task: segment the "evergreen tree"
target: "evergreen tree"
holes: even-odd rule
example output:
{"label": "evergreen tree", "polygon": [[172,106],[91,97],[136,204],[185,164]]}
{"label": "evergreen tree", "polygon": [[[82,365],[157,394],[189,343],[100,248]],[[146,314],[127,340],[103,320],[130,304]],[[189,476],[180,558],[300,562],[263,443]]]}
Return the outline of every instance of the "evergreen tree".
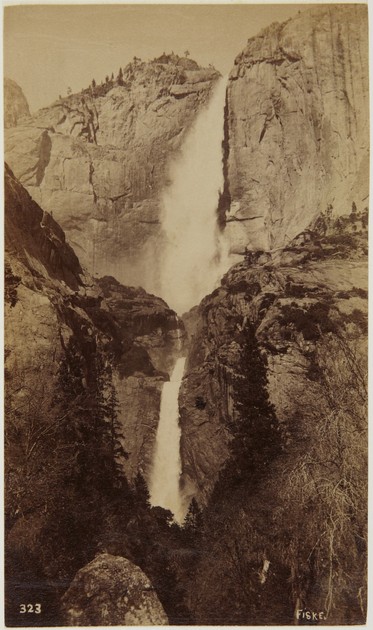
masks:
{"label": "evergreen tree", "polygon": [[202,512],[195,498],[193,498],[189,506],[187,514],[184,521],[184,529],[189,530],[194,532],[200,530],[202,525]]}
{"label": "evergreen tree", "polygon": [[117,81],[119,85],[123,85],[123,71],[121,67],[120,66],[117,78]]}
{"label": "evergreen tree", "polygon": [[199,545],[203,530],[203,519],[202,512],[195,498],[193,498],[189,506],[188,511],[184,520],[183,528],[182,529],[184,542],[191,546],[195,547]]}
{"label": "evergreen tree", "polygon": [[137,504],[141,507],[146,507],[146,508],[150,507],[150,496],[147,484],[144,478],[140,472],[138,472],[135,478],[134,483],[135,499]]}
{"label": "evergreen tree", "polygon": [[264,472],[269,463],[280,452],[280,442],[276,416],[274,408],[269,399],[265,361],[260,353],[256,339],[254,327],[250,323],[242,332],[239,339],[240,345],[240,354],[236,373],[232,380],[233,394],[236,417],[229,427],[233,436],[231,443],[231,459],[228,465],[230,476],[239,480],[243,479],[250,480]]}
{"label": "evergreen tree", "polygon": [[117,403],[110,372],[105,365],[101,355],[97,351],[95,341],[91,340],[91,348],[82,352],[81,341],[72,337],[65,348],[65,357],[60,365],[58,405],[68,414],[68,421],[60,425],[58,432],[58,443],[62,444],[68,456],[57,461],[59,482],[58,495],[50,497],[50,509],[48,521],[45,528],[45,537],[55,552],[55,564],[65,570],[74,571],[92,558],[102,538],[105,519],[115,509],[119,499],[125,504],[130,492],[119,458],[125,455],[120,439],[117,417]]}

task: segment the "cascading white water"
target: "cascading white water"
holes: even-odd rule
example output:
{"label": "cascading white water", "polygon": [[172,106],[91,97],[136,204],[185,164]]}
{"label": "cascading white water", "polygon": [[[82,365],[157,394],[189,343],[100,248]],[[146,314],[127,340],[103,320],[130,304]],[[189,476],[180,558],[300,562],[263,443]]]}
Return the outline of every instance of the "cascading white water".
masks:
{"label": "cascading white water", "polygon": [[172,309],[181,314],[197,304],[207,294],[213,290],[218,280],[228,268],[226,251],[222,237],[217,226],[217,212],[219,193],[223,188],[222,145],[224,129],[224,111],[226,80],[220,79],[212,97],[206,108],[202,110],[183,145],[180,157],[176,160],[170,169],[170,185],[164,192],[162,201],[163,209],[162,226],[167,236],[167,245],[162,253],[161,274],[161,294]]}
{"label": "cascading white water", "polygon": [[[217,225],[217,212],[219,193],[223,189],[222,144],[224,129],[224,111],[226,82],[223,78],[218,83],[207,107],[201,112],[183,144],[181,154],[170,169],[170,185],[163,195],[163,208],[162,225],[168,242],[161,256],[161,295],[171,307],[180,314],[188,310],[214,289],[219,279],[229,266],[227,248]],[[176,363],[170,382],[166,382],[163,387],[153,466],[149,487],[151,504],[161,506],[173,512],[175,521],[181,523],[185,515],[185,511],[179,487],[179,480],[181,472],[178,395],[186,358],[179,358]]]}
{"label": "cascading white water", "polygon": [[181,472],[180,445],[180,436],[178,396],[185,365],[185,357],[178,359],[171,376],[170,381],[164,384],[161,397],[160,415],[156,437],[155,452],[149,490],[150,494],[150,501],[153,506],[160,506],[173,512],[175,521],[181,523],[184,517],[184,512],[179,487],[179,479]]}

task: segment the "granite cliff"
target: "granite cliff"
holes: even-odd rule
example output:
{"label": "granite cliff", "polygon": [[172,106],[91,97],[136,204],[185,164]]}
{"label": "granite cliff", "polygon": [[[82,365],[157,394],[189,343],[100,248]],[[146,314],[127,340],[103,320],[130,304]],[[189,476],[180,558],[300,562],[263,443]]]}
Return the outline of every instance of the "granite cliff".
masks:
{"label": "granite cliff", "polygon": [[[283,320],[282,305],[297,297],[289,287],[303,285],[299,297],[313,294],[316,305],[319,295],[343,308],[354,301],[339,302],[343,291],[366,290],[367,273],[366,242],[369,184],[369,139],[366,8],[362,4],[307,8],[285,23],[273,24],[249,40],[229,76],[225,109],[224,168],[225,184],[219,207],[221,225],[232,252],[245,254],[244,259],[224,276],[221,287],[205,299],[183,319],[192,339],[186,375],[181,393],[182,447],[185,492],[192,494],[195,487],[199,501],[206,502],[229,452],[229,424],[235,412],[230,382],[237,360],[237,337],[247,320],[253,324],[263,352],[267,356],[270,396],[280,419],[298,395],[292,390],[286,400],[285,390],[309,388],[299,368],[299,348],[293,357],[293,348],[279,345],[278,326]],[[319,317],[310,300],[310,317]],[[294,304],[295,309],[304,309],[303,303]],[[295,371],[294,384],[290,375]]]}
{"label": "granite cliff", "polygon": [[236,57],[234,67],[229,76],[226,107],[225,166],[225,188],[221,208],[221,217],[232,251],[242,253],[246,247],[267,250],[286,245],[329,205],[342,214],[348,211],[353,200],[362,211],[369,193],[369,126],[367,10],[365,5],[329,5],[315,7],[302,11],[295,17],[281,24],[275,23],[248,41],[246,48]]}
{"label": "granite cliff", "polygon": [[201,108],[208,100],[219,73],[213,69],[202,69],[192,60],[171,55],[165,55],[146,64],[137,58],[123,69],[122,76],[66,97],[39,111],[24,125],[7,131],[5,141],[6,159],[15,174],[37,202],[59,222],[83,264],[94,274],[113,275],[120,281],[144,284],[144,278],[156,277],[157,253],[162,246],[162,231],[160,221],[159,195],[168,178],[168,165],[179,149],[187,132]]}
{"label": "granite cliff", "polygon": [[[142,288],[124,287],[111,277],[94,280],[83,271],[73,250],[66,242],[64,232],[50,215],[41,209],[7,168],[5,175],[5,232],[6,366],[6,372],[13,380],[13,384],[9,384],[8,393],[13,405],[19,400],[29,400],[28,392],[33,391],[35,399],[31,406],[36,409],[40,403],[45,411],[56,394],[55,389],[60,387],[58,375],[63,361],[72,358],[78,363],[82,387],[88,393],[96,379],[95,364],[98,355],[105,364],[110,362],[111,379],[115,387],[119,405],[118,417],[129,458],[122,462],[131,481],[139,471],[147,477],[151,463],[153,445],[158,419],[161,389],[184,334],[182,324],[162,300],[148,294]],[[16,422],[28,424],[22,413]],[[39,382],[40,373],[45,383]]]}
{"label": "granite cliff", "polygon": [[26,98],[20,86],[14,81],[5,77],[4,80],[4,127],[7,128],[14,127],[25,122],[25,118],[30,118],[30,113],[28,103]]}
{"label": "granite cliff", "polygon": [[323,218],[316,223],[315,231],[308,230],[300,234],[285,248],[272,253],[249,251],[244,260],[231,268],[222,280],[221,287],[205,298],[188,316],[185,322],[192,339],[180,399],[182,434],[181,448],[185,489],[195,494],[201,503],[205,503],[211,494],[220,470],[228,457],[231,434],[229,427],[235,415],[235,401],[232,392],[232,379],[237,376],[240,336],[248,322],[253,326],[258,343],[267,366],[269,396],[280,422],[294,413],[295,404],[302,392],[312,390],[310,385],[313,360],[317,344],[325,337],[332,337],[338,327],[347,338],[351,327],[353,335],[360,337],[358,353],[366,354],[367,280],[367,212],[357,215],[353,212],[342,219]]}
{"label": "granite cliff", "polygon": [[[153,536],[163,515],[150,515],[145,480],[150,474],[162,387],[185,336],[183,325],[161,299],[148,294],[142,288],[126,287],[110,276],[94,280],[82,268],[63,231],[50,214],[41,209],[6,165],[5,174],[5,300],[6,338],[5,354],[6,410],[6,491],[5,506],[7,561],[6,613],[9,624],[19,622],[19,597],[29,600],[31,584],[39,584],[38,597],[42,600],[41,625],[53,625],[59,617],[59,598],[68,587],[74,573],[93,558],[98,548],[108,545],[119,558],[130,589],[133,581],[133,598],[127,607],[119,601],[110,600],[112,622],[123,614],[127,620],[143,619],[150,623],[166,623],[166,618],[155,594],[146,592],[149,582],[128,559],[146,568],[158,584],[157,572],[151,566],[153,550],[149,549],[143,558],[144,540],[138,545],[140,527],[152,528]],[[106,602],[106,585],[99,583],[94,588]],[[116,571],[115,558],[108,580],[114,586]],[[168,593],[159,585],[159,591],[164,601]],[[40,558],[40,543],[44,551]]]}
{"label": "granite cliff", "polygon": [[[182,481],[183,493],[203,508],[203,549],[188,588],[190,607],[200,624],[222,624],[228,617],[233,625],[249,620],[266,624],[297,624],[307,611],[320,611],[330,625],[364,623],[366,615],[367,461],[367,211],[359,213],[338,217],[324,216],[284,248],[275,252],[251,251],[223,277],[221,287],[205,298],[185,320],[192,339],[180,394]],[[217,594],[215,585],[224,582],[224,591]]]}

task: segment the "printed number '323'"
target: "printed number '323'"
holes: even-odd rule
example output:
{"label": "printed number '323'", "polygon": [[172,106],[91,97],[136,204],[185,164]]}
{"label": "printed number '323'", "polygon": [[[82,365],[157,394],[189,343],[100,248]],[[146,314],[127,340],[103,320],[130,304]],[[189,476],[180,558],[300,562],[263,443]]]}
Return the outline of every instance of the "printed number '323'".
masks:
{"label": "printed number '323'", "polygon": [[41,612],[41,604],[37,603],[35,604],[20,604],[20,613],[33,613],[40,614]]}

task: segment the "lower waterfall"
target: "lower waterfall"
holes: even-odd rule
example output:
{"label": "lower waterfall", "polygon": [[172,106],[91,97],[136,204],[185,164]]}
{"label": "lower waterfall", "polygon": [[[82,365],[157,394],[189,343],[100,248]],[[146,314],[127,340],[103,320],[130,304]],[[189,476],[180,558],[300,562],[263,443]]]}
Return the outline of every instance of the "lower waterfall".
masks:
{"label": "lower waterfall", "polygon": [[181,523],[185,515],[179,488],[179,480],[181,472],[180,445],[180,436],[178,396],[184,370],[186,357],[178,358],[171,376],[170,381],[164,383],[161,398],[160,415],[156,437],[155,452],[149,490],[150,494],[150,501],[153,506],[160,506],[173,512],[175,521]]}

